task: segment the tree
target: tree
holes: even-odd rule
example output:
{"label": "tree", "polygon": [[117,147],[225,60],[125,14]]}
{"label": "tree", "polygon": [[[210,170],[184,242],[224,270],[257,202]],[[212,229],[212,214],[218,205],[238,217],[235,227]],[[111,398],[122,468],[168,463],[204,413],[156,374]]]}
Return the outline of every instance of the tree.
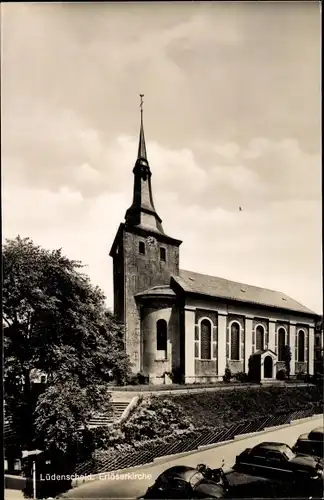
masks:
{"label": "tree", "polygon": [[288,380],[290,377],[290,373],[291,367],[290,369],[291,360],[292,356],[290,346],[285,344],[283,354],[283,358],[285,365],[287,376]]}
{"label": "tree", "polygon": [[[111,377],[111,373],[117,382],[121,383],[129,377],[130,363],[124,349],[122,328],[105,307],[105,297],[98,287],[92,286],[88,277],[81,272],[83,265],[64,256],[61,250],[50,251],[37,246],[28,238],[19,237],[7,241],[3,247],[3,313],[4,335],[4,385],[7,414],[17,435],[16,444],[21,449],[30,449],[34,446],[62,456],[73,453],[80,439],[80,427],[87,427],[87,422],[93,411],[102,411],[110,405],[107,392],[103,387]],[[47,375],[47,385],[34,384],[32,375],[35,369]]]}

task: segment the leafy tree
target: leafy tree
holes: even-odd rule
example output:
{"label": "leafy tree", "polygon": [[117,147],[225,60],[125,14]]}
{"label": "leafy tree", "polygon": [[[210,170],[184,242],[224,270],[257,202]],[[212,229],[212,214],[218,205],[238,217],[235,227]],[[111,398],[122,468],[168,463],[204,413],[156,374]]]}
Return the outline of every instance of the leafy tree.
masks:
{"label": "leafy tree", "polygon": [[285,365],[287,376],[288,380],[290,378],[291,364],[292,355],[291,353],[291,349],[289,345],[285,345],[284,348],[283,354],[283,358]]}
{"label": "leafy tree", "polygon": [[[87,427],[87,422],[93,411],[103,411],[109,404],[107,392],[103,387],[112,377],[120,384],[129,378],[130,364],[124,349],[122,327],[116,323],[112,315],[105,307],[105,297],[98,287],[92,286],[88,277],[82,273],[83,265],[64,256],[61,250],[49,251],[35,245],[31,239],[18,237],[3,244],[3,315],[4,337],[4,384],[7,416],[11,419],[16,435],[15,445],[22,449],[31,449],[36,446],[49,452],[61,455],[74,454],[80,440],[80,427]],[[33,383],[33,372],[47,374],[46,385]]]}

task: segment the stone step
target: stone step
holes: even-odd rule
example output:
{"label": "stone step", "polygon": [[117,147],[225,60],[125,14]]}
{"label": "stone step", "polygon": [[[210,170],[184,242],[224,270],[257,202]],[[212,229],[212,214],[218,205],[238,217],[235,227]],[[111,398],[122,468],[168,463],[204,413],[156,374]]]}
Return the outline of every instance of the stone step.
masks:
{"label": "stone step", "polygon": [[91,427],[104,426],[119,421],[122,415],[129,404],[129,402],[112,402],[112,413],[98,413],[92,416],[88,423]]}

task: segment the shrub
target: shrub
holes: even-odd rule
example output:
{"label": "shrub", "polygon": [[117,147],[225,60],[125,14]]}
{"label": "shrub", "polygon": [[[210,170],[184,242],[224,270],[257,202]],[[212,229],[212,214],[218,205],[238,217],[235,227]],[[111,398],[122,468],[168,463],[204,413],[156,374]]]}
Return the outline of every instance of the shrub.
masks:
{"label": "shrub", "polygon": [[128,420],[121,425],[121,430],[125,437],[125,441],[129,443],[166,436],[180,430],[190,429],[193,428],[190,420],[179,404],[169,399],[163,399],[158,397],[154,397],[143,401],[141,405],[134,411]]}
{"label": "shrub", "polygon": [[173,370],[171,374],[169,374],[169,375],[171,379],[174,384],[180,384],[184,383],[184,376],[182,371],[179,367],[174,369]]}
{"label": "shrub", "polygon": [[195,394],[183,394],[175,396],[170,395],[167,398],[180,404],[183,414],[187,415],[195,427],[208,426],[220,426],[226,424],[237,422],[241,420],[252,419],[276,414],[279,412],[286,412],[309,408],[311,403],[317,405],[321,405],[323,401],[323,394],[322,387],[319,385],[306,388],[290,386],[247,387],[239,389],[234,389],[226,391],[219,391]]}
{"label": "shrub", "polygon": [[296,379],[299,380],[304,380],[305,374],[303,371],[300,371],[296,373]]}
{"label": "shrub", "polygon": [[113,424],[112,426],[108,426],[98,427],[92,430],[92,436],[94,444],[95,449],[108,449],[112,447],[115,447],[125,441],[125,436],[121,429],[119,424]]}
{"label": "shrub", "polygon": [[277,380],[285,380],[286,378],[286,371],[283,369],[280,370],[279,369],[276,376]]}
{"label": "shrub", "polygon": [[232,375],[231,370],[228,368],[226,368],[225,371],[223,378],[223,381],[227,383],[231,381]]}
{"label": "shrub", "polygon": [[144,385],[149,383],[148,377],[147,377],[141,372],[131,376],[128,383],[131,385]]}
{"label": "shrub", "polygon": [[322,375],[315,373],[317,374],[312,375],[308,374],[304,375],[304,381],[305,383],[318,384],[322,382],[323,380],[323,376],[320,376]]}
{"label": "shrub", "polygon": [[239,372],[235,374],[234,375],[234,379],[238,381],[244,383],[249,381],[249,375],[244,372]]}

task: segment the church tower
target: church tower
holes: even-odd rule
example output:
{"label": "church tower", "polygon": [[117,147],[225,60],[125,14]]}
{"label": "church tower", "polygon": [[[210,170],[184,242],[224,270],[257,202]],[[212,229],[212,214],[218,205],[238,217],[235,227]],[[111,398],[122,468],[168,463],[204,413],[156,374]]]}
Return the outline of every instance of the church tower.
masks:
{"label": "church tower", "polygon": [[120,224],[109,255],[113,258],[114,301],[114,313],[118,321],[125,325],[125,343],[126,351],[129,355],[133,366],[133,372],[136,373],[142,370],[141,347],[141,307],[136,299],[136,295],[156,286],[169,285],[171,276],[179,274],[179,247],[182,242],[165,234],[161,219],[157,213],[154,205],[151,180],[152,174],[147,157],[143,121],[143,95],[141,95],[141,115],[139,141],[137,158],[133,169],[134,179],[133,200],[125,215],[125,221]]}

